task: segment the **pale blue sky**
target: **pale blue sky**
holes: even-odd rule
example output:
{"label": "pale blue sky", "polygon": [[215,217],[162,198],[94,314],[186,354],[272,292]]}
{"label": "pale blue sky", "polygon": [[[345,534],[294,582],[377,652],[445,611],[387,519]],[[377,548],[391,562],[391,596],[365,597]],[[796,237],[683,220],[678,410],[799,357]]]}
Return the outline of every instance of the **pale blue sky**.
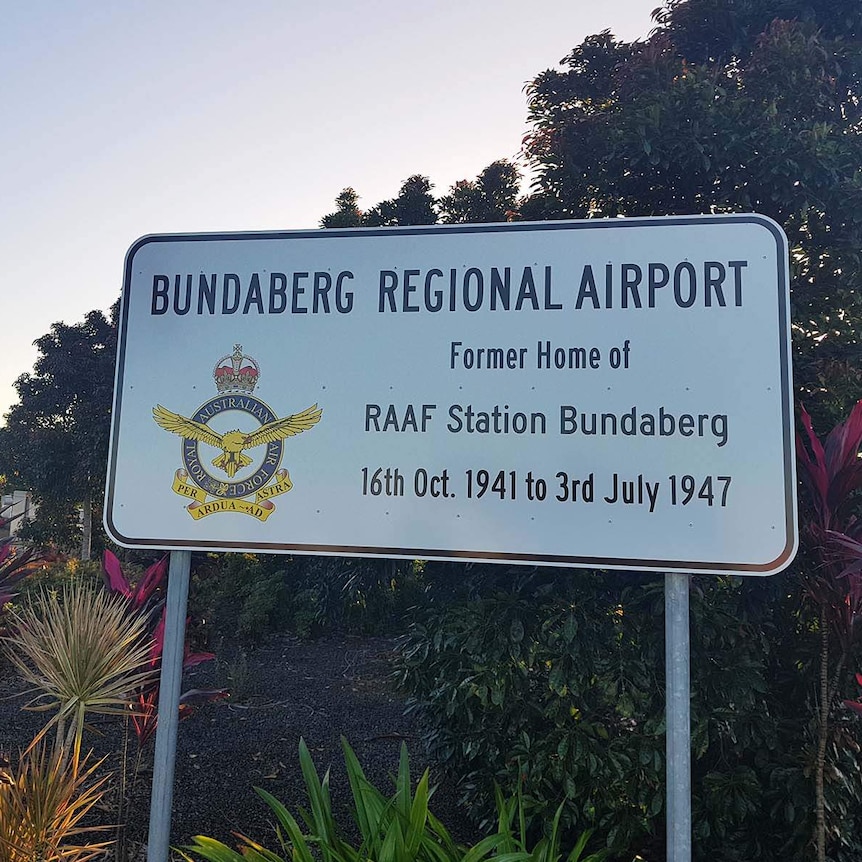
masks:
{"label": "pale blue sky", "polygon": [[37,358],[32,343],[56,321],[79,322],[91,308],[107,309],[119,295],[125,251],[139,235],[161,232],[314,228],[346,185],[355,186],[365,207],[396,194],[401,182],[412,173],[429,175],[438,193],[501,157],[516,158],[526,126],[525,82],[558,61],[587,35],[609,28],[621,39],[645,37],[651,28],[650,13],[661,0],[532,0],[461,0],[457,2],[246,0],[127,0],[115,3],[78,0],[0,0],[0,95],[2,158],[0,162],[0,281],[3,327],[0,357],[0,416],[16,400],[12,384]]}

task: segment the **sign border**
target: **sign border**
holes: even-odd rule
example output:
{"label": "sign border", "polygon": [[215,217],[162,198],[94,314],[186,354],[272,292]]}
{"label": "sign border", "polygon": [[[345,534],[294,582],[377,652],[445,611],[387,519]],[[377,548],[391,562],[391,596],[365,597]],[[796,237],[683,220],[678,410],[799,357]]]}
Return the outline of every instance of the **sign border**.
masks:
{"label": "sign border", "polygon": [[[103,522],[109,537],[122,547],[172,550],[319,554],[319,555],[500,562],[588,568],[727,574],[769,575],[777,573],[791,563],[798,548],[798,528],[796,506],[796,483],[790,336],[788,252],[786,236],[778,224],[766,216],[754,213],[668,216],[477,224],[266,231],[147,234],[130,245],[125,261],[118,336],[114,396]],[[168,242],[234,242],[295,239],[328,239],[351,236],[405,236],[433,233],[472,233],[622,229],[657,226],[684,226],[727,223],[756,224],[769,230],[776,242],[779,331],[779,356],[781,375],[786,546],[775,560],[761,564],[587,556],[490,552],[412,547],[388,547],[271,542],[187,541],[128,537],[115,528],[112,519],[127,335],[129,308],[126,298],[130,290],[135,253],[148,244]]]}

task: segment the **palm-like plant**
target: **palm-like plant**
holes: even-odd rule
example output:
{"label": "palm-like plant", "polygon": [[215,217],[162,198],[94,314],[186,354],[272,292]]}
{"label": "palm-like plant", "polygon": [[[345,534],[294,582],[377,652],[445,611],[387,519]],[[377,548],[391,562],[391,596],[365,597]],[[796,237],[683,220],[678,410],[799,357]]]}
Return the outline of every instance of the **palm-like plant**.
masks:
{"label": "palm-like plant", "polygon": [[57,711],[34,740],[34,744],[41,740],[52,726],[56,728],[58,744],[71,754],[73,765],[79,763],[85,714],[124,714],[135,690],[147,680],[151,672],[148,667],[151,643],[146,634],[146,618],[130,612],[123,598],[109,595],[96,586],[78,581],[65,587],[60,597],[43,591],[34,598],[30,597],[12,612],[12,633],[3,638],[14,666],[37,694],[26,708],[41,711]]}
{"label": "palm-like plant", "polygon": [[76,843],[80,835],[100,830],[106,827],[84,827],[80,823],[102,798],[107,776],[94,781],[94,774],[101,762],[72,764],[56,746],[52,751],[42,742],[21,756],[17,769],[6,771],[0,783],[0,862],[32,862],[37,859],[46,862],[85,862],[103,854],[110,842],[96,842],[89,840],[83,844]]}

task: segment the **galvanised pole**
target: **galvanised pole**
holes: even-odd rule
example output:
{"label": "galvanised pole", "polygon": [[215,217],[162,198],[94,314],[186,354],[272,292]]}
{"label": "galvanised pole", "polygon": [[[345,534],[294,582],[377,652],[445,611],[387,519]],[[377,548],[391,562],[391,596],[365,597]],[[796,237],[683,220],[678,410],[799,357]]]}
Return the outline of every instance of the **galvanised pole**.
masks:
{"label": "galvanised pole", "polygon": [[175,761],[184,647],[185,627],[191,557],[190,551],[175,551],[170,554],[164,640],[162,659],[150,815],[150,821],[147,848],[147,862],[168,862]]}
{"label": "galvanised pole", "polygon": [[682,573],[665,573],[666,718],[667,846],[667,862],[691,862],[692,844],[691,792],[690,660],[689,575]]}

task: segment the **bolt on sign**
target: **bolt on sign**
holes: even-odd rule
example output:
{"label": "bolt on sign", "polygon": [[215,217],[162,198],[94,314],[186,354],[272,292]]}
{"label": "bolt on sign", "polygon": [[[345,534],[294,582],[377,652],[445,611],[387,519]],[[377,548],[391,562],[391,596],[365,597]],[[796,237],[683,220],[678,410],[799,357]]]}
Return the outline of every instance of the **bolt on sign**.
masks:
{"label": "bolt on sign", "polygon": [[776,223],[757,214],[566,222],[224,234],[154,235],[136,241],[126,259],[105,516],[109,536],[122,546],[477,560],[672,571],[772,574],[790,563],[797,545],[786,238]]}

